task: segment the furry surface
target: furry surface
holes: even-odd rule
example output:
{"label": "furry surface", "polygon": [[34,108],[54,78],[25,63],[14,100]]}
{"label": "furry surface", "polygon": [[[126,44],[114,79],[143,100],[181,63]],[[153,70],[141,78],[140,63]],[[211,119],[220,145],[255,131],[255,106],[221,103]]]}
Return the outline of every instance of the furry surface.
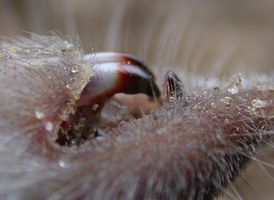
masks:
{"label": "furry surface", "polygon": [[[99,51],[119,51],[132,54],[145,61],[155,74],[159,86],[163,85],[165,72],[170,69],[175,71],[186,87],[189,94],[193,91],[211,91],[213,87],[225,88],[229,78],[235,74],[242,73],[245,83],[242,88],[249,94],[248,88],[264,85],[272,85],[273,81],[272,73],[274,60],[273,53],[274,7],[272,2],[263,2],[256,0],[244,1],[204,1],[174,0],[166,1],[156,0],[146,1],[114,0],[99,1],[71,0],[67,1],[45,0],[38,1],[34,0],[9,0],[0,2],[0,36],[6,36],[29,35],[21,32],[26,31],[46,35],[48,30],[57,30],[65,34],[69,34],[74,42],[77,41],[77,35],[81,37],[83,47],[87,53]],[[264,146],[246,169],[241,171],[240,176],[231,183],[221,199],[271,199],[274,194],[273,173],[273,141],[269,140]],[[32,105],[44,105],[45,98],[32,98],[30,94],[38,96],[35,91],[40,91],[35,87],[37,80],[24,84],[30,80],[24,77],[15,87],[12,75],[5,77],[2,73],[10,88],[16,88],[16,92],[22,89],[29,91],[29,95],[17,93],[15,99],[0,95],[0,101],[5,100],[1,105],[3,119],[10,124],[8,128],[19,129],[20,134],[31,127],[24,128],[25,120],[36,121],[35,126],[39,126],[43,130],[45,121],[37,119],[33,112]],[[21,155],[32,143],[26,138],[15,140],[12,134],[7,134],[5,138],[11,135],[10,139],[18,144],[10,142],[4,147],[6,155]],[[29,162],[34,156],[26,156],[17,162],[13,161],[13,165],[8,163],[4,156],[1,169],[11,168],[18,171],[22,170],[21,163]],[[115,108],[115,113],[105,111],[103,123],[107,124],[118,120],[106,118],[118,118],[123,114]],[[129,98],[127,102],[130,108],[139,108],[140,101],[136,98]],[[54,83],[60,81],[57,88],[64,88],[62,81],[67,82],[67,77],[58,76]],[[36,181],[33,176],[20,182],[21,186]],[[56,90],[51,93],[58,94],[61,100],[66,95],[71,96],[70,91],[68,87],[67,93],[63,94]],[[19,127],[11,125],[13,117],[20,119],[22,123]],[[41,194],[46,187],[52,187],[48,185],[38,188],[34,193]],[[42,89],[52,83],[46,78],[45,83],[38,86]],[[21,57],[20,64],[24,65],[22,60],[32,54],[25,52]],[[56,68],[50,72],[52,76],[59,74]],[[2,183],[4,192],[8,187],[7,183]],[[11,113],[19,113],[21,108],[23,112],[17,117]],[[65,103],[65,110],[70,110],[69,106]],[[68,60],[75,59],[66,54]],[[230,102],[229,97],[222,102]],[[21,196],[15,193],[14,197],[20,198]],[[17,46],[21,41],[14,40]],[[39,43],[30,40],[29,44]],[[34,75],[30,73],[26,73],[27,77]],[[12,104],[17,109],[10,109]],[[170,117],[164,113],[162,117]],[[12,45],[10,49],[16,52]],[[44,77],[40,72],[38,77]],[[0,40],[5,43],[6,38]],[[61,75],[67,74],[63,70]],[[19,99],[20,95],[26,99]],[[32,120],[26,116],[33,116]],[[13,74],[18,74],[14,69]],[[16,107],[14,102],[20,106]],[[39,62],[41,67],[43,62]],[[38,108],[38,118],[40,113]],[[8,177],[7,172],[4,177]],[[10,192],[9,197],[13,197]],[[51,49],[44,45],[43,47]]]}
{"label": "furry surface", "polygon": [[61,121],[65,119],[71,109],[92,72],[91,67],[81,61],[82,51],[80,47],[73,45],[57,36],[41,36],[33,35],[32,39],[21,38],[2,40],[0,52],[1,103],[0,110],[1,123],[0,158],[0,193],[2,199],[28,199],[32,198],[65,199],[211,199],[219,194],[233,179],[243,167],[244,163],[255,155],[259,146],[273,133],[273,87],[258,83],[254,86],[244,82],[240,75],[234,76],[226,86],[215,88],[200,88],[195,91],[186,89],[189,100],[187,107],[182,99],[165,104],[150,115],[145,116],[141,119],[128,122],[122,122],[107,135],[88,141],[79,148],[60,147],[55,141]]}

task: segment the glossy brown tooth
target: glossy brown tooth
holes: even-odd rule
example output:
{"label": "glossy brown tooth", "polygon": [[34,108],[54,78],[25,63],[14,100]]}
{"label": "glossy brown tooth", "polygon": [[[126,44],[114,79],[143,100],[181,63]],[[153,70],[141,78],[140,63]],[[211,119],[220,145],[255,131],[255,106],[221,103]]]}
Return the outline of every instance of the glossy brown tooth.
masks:
{"label": "glossy brown tooth", "polygon": [[99,53],[94,53],[85,55],[83,59],[87,61],[89,61],[95,64],[105,63],[110,62],[114,62],[126,64],[134,65],[138,66],[144,70],[146,72],[151,75],[154,80],[155,78],[155,77],[151,70],[147,67],[145,63],[135,56],[129,54],[117,52],[97,52]]}
{"label": "glossy brown tooth", "polygon": [[100,101],[104,101],[104,102],[110,98],[117,93],[133,94],[142,93],[146,94],[150,97],[156,98],[160,97],[160,91],[157,86],[154,80],[154,76],[151,71],[147,68],[143,62],[136,57],[128,54],[109,52],[102,52],[100,53],[84,55],[83,60],[94,63],[94,69],[96,73],[91,77],[89,82],[84,89],[81,95],[81,97],[77,102],[78,106],[90,104],[95,103],[100,103]]}
{"label": "glossy brown tooth", "polygon": [[123,58],[124,59],[126,64],[136,65],[137,66],[143,69],[146,73],[150,74],[153,79],[156,79],[152,71],[148,68],[144,62],[140,60],[136,57],[132,55],[123,53],[120,53],[120,54]]}
{"label": "glossy brown tooth", "polygon": [[122,81],[117,82],[117,90],[123,93],[128,94],[132,94],[143,93],[151,97],[159,97],[160,95],[160,91],[157,86],[151,74],[146,71],[141,67],[135,65],[127,64],[123,64],[119,65],[119,70],[118,74],[119,78]]}

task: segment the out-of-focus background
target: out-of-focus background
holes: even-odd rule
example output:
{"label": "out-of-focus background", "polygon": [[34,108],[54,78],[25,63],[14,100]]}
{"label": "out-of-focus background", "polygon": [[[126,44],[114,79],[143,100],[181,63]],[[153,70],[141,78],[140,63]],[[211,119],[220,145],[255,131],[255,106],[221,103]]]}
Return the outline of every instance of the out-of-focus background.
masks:
{"label": "out-of-focus background", "polygon": [[248,76],[255,71],[261,73],[269,73],[274,62],[274,41],[273,37],[274,27],[274,1],[259,1],[241,0],[219,1],[215,0],[209,1],[183,1],[173,0],[169,1],[161,0],[140,1],[120,0],[91,1],[77,0],[2,0],[0,4],[0,35],[5,36],[27,35],[24,31],[33,32],[44,35],[53,30],[59,31],[64,35],[69,35],[75,43],[79,37],[86,52],[97,51],[120,51],[133,54],[141,58],[149,64],[163,70],[156,70],[161,79],[167,68],[178,68],[183,69],[187,72],[193,72],[208,76],[212,74],[221,78],[227,78],[239,71]]}
{"label": "out-of-focus background", "polygon": [[[173,69],[183,81],[186,86],[195,84],[200,77],[205,80],[217,79],[226,81],[231,76],[237,73],[242,73],[245,78],[258,76],[262,74],[272,74],[274,63],[274,1],[242,0],[219,1],[163,0],[138,1],[122,0],[106,0],[102,1],[90,0],[0,0],[0,36],[29,36],[28,31],[44,35],[52,31],[60,32],[63,36],[69,35],[73,42],[79,42],[79,37],[83,47],[87,53],[99,51],[118,51],[133,54],[145,61],[151,67],[157,77],[158,83],[162,84],[166,70]],[[274,180],[268,173],[274,169],[269,167],[267,172],[258,162],[254,162],[247,170],[246,174],[232,185],[223,198],[230,199],[238,198],[237,193],[244,199],[271,199],[274,195]],[[267,163],[272,163],[273,147],[268,150],[264,150],[261,154],[266,157]],[[270,155],[265,153],[270,151]]]}

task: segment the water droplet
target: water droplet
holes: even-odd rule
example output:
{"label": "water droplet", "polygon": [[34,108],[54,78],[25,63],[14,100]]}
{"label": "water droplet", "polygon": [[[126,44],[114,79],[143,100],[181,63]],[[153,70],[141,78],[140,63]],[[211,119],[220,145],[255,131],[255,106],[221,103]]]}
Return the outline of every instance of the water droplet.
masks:
{"label": "water droplet", "polygon": [[44,127],[46,127],[44,128],[48,131],[52,131],[54,127],[52,122],[46,122]]}
{"label": "water droplet", "polygon": [[92,107],[92,110],[96,111],[99,106],[100,105],[96,104]]}
{"label": "water droplet", "polygon": [[232,94],[237,94],[238,92],[238,87],[234,85],[235,86],[233,86],[229,88],[228,87],[228,92]]}
{"label": "water droplet", "polygon": [[69,50],[73,48],[75,46],[73,44],[69,43],[67,45],[67,49]]}
{"label": "water droplet", "polygon": [[77,73],[78,71],[78,69],[75,65],[71,70],[72,73]]}
{"label": "water droplet", "polygon": [[40,112],[39,109],[36,109],[35,111],[35,115],[37,119],[41,119],[44,118],[45,115],[44,114],[41,110]]}
{"label": "water droplet", "polygon": [[65,162],[60,160],[58,163],[60,167],[64,168],[65,166]]}

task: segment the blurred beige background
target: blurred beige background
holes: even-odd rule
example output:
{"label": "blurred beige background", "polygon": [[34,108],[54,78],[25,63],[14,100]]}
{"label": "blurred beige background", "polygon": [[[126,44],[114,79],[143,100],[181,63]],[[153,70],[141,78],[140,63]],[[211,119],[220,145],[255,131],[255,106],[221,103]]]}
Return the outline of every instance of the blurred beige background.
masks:
{"label": "blurred beige background", "polygon": [[174,69],[182,69],[186,72],[197,72],[205,76],[215,75],[227,78],[233,74],[240,72],[248,76],[255,73],[271,73],[274,62],[273,52],[274,48],[273,32],[274,28],[274,1],[251,1],[245,0],[239,1],[235,0],[225,1],[180,1],[174,0],[170,1],[162,0],[138,1],[118,0],[92,1],[78,0],[2,0],[0,4],[0,36],[28,35],[24,31],[46,34],[51,30],[58,30],[64,35],[70,35],[73,41],[77,42],[77,35],[81,38],[82,44],[86,52],[97,51],[120,51],[133,54],[141,58],[151,66],[164,70],[156,70],[161,79],[167,68]]}
{"label": "blurred beige background", "polygon": [[[172,69],[177,72],[186,86],[192,85],[198,82],[195,77],[211,80],[218,78],[226,81],[231,75],[241,72],[245,78],[257,76],[261,74],[272,74],[274,63],[274,1],[255,1],[241,0],[219,1],[215,0],[209,1],[149,0],[151,1],[109,0],[100,1],[70,0],[0,0],[0,36],[15,36],[19,35],[28,36],[24,31],[33,32],[44,35],[53,30],[58,31],[64,35],[69,35],[74,42],[78,42],[77,35],[81,39],[82,45],[86,52],[97,51],[119,51],[134,54],[150,65],[158,78],[158,83],[162,83],[164,75],[167,69]],[[235,185],[236,193],[232,187],[226,192],[225,199],[237,199],[237,193],[244,199],[271,199],[274,195],[274,180],[258,163],[254,162],[242,179],[240,178]],[[261,158],[269,163],[273,162],[273,147],[262,151]],[[270,173],[274,168],[266,168]]]}

